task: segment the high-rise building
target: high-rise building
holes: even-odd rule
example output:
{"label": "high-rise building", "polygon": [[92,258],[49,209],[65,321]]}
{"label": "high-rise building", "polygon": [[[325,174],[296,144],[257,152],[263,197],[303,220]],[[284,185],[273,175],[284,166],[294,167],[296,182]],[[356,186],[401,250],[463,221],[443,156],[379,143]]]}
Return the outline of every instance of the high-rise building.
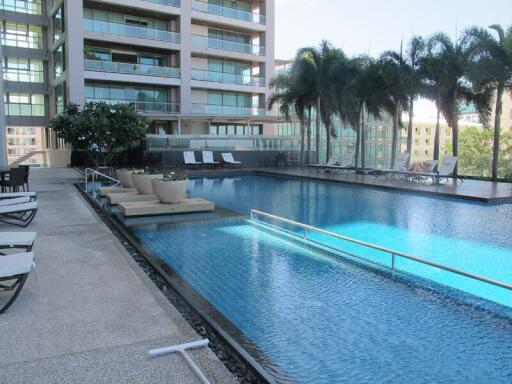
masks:
{"label": "high-rise building", "polygon": [[11,162],[23,160],[44,164],[52,164],[66,161],[58,151],[59,144],[47,126],[50,118],[61,111],[67,103],[83,104],[87,101],[104,101],[108,103],[128,103],[151,121],[150,134],[164,137],[171,135],[274,135],[275,116],[265,106],[270,93],[268,84],[274,73],[274,0],[10,0],[0,0],[2,24],[3,71],[6,124],[9,135],[9,154]]}

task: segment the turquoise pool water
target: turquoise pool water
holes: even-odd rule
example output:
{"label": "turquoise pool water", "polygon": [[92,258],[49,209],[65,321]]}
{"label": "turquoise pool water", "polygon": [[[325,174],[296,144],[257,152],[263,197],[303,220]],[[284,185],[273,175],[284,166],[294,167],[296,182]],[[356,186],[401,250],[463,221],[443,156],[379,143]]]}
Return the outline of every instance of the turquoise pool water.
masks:
{"label": "turquoise pool water", "polygon": [[[393,278],[387,272],[353,263],[308,247],[286,236],[259,227],[244,219],[217,219],[178,225],[142,226],[133,230],[154,253],[167,263],[259,347],[268,356],[293,378],[305,383],[367,382],[376,383],[483,383],[512,383],[512,318],[467,303],[464,296],[431,288],[421,280]],[[310,181],[258,176],[242,176],[237,178],[193,180],[190,184],[190,195],[213,200],[217,205],[246,215],[253,208],[323,228],[340,234],[394,249],[512,284],[512,257],[512,205],[493,206]],[[511,292],[404,260],[397,260],[400,269],[512,307]],[[381,263],[389,263],[389,256],[317,234],[317,239]]]}

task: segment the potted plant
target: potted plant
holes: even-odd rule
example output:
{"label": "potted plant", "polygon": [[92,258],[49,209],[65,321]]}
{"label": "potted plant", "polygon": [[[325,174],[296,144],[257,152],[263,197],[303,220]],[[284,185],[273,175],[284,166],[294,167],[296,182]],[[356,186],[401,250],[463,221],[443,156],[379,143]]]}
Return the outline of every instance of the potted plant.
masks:
{"label": "potted plant", "polygon": [[187,187],[188,179],[185,175],[176,175],[174,172],[167,174],[161,179],[152,179],[151,181],[154,193],[162,204],[175,204],[180,202],[185,199]]}
{"label": "potted plant", "polygon": [[116,171],[117,177],[119,180],[122,187],[127,188],[135,188],[132,178],[133,173],[139,171],[135,169],[120,169]]}
{"label": "potted plant", "polygon": [[133,184],[136,189],[138,193],[145,195],[150,195],[154,194],[152,183],[152,179],[163,179],[163,173],[157,173],[146,171],[140,171],[138,172],[133,172],[131,177]]}

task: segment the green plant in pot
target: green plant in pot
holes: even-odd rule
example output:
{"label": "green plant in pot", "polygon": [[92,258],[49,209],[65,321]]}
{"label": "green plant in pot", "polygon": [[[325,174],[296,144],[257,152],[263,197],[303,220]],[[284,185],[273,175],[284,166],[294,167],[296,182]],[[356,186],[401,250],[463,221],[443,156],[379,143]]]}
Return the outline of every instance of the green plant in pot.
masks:
{"label": "green plant in pot", "polygon": [[186,197],[186,192],[187,188],[188,180],[187,176],[175,174],[174,172],[170,172],[172,173],[165,174],[163,178],[159,179],[152,179],[151,181],[154,193],[162,204],[176,204],[182,202]]}
{"label": "green plant in pot", "polygon": [[131,177],[134,187],[136,188],[138,193],[145,195],[150,195],[154,194],[152,183],[152,180],[156,179],[156,180],[164,178],[162,173],[157,173],[146,170],[144,171],[132,172]]}

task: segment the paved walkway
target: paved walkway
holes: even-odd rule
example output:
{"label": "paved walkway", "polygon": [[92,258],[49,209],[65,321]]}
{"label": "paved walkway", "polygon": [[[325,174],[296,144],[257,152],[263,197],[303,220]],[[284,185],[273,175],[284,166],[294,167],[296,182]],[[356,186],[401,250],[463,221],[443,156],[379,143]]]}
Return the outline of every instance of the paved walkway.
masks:
{"label": "paved walkway", "polygon": [[[0,315],[0,384],[20,383],[199,383],[197,379],[181,357],[176,355],[149,359],[146,352],[151,348],[201,339],[146,276],[108,229],[87,205],[72,184],[80,175],[71,169],[38,169],[31,175],[31,189],[38,192],[39,210],[34,222],[24,231],[38,231],[38,238],[34,250],[37,266],[14,305],[4,315]],[[208,348],[189,353],[213,383],[233,383],[238,382]],[[0,223],[0,231],[17,230]]]}

